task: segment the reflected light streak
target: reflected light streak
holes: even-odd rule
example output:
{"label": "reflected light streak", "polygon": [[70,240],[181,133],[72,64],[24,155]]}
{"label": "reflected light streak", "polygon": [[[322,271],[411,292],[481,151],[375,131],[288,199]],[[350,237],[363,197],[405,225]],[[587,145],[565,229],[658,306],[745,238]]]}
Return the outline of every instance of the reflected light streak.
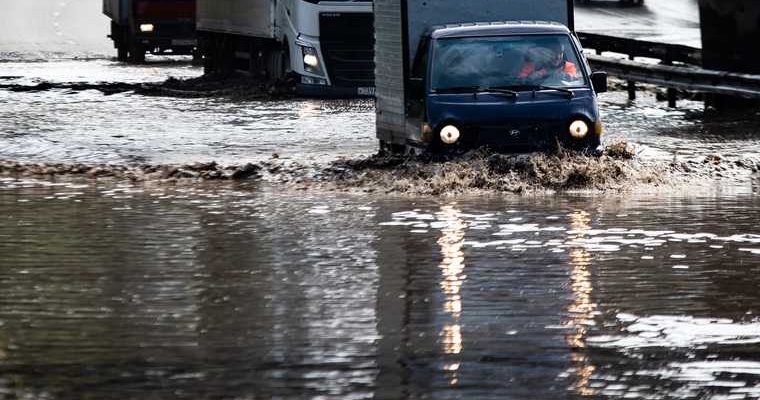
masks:
{"label": "reflected light streak", "polygon": [[[463,308],[461,293],[461,288],[466,278],[464,274],[465,262],[463,248],[467,225],[460,215],[460,211],[452,206],[444,206],[438,214],[438,219],[446,224],[441,232],[441,236],[438,241],[443,259],[439,267],[442,274],[440,286],[445,298],[443,308],[445,313],[451,315],[451,322],[445,325],[441,333],[443,350],[444,354],[451,355],[459,355],[463,350],[463,340],[460,321]],[[443,366],[451,386],[458,384],[460,362],[455,362]]]}
{"label": "reflected light streak", "polygon": [[318,116],[322,108],[322,106],[320,102],[312,100],[306,100],[308,101],[303,101],[297,112],[298,118],[302,118]]}
{"label": "reflected light streak", "polygon": [[[571,250],[569,254],[571,268],[571,290],[574,296],[574,301],[568,306],[568,315],[565,325],[573,329],[566,337],[567,344],[575,351],[571,358],[576,377],[575,388],[577,393],[582,396],[593,396],[598,393],[589,386],[590,380],[596,370],[595,366],[589,361],[588,357],[576,352],[587,347],[586,342],[589,326],[593,324],[598,305],[593,302],[592,296],[594,288],[591,274],[589,270],[591,265],[592,257],[585,247],[578,247]],[[576,211],[570,215],[572,231],[578,233],[569,238],[571,243],[581,241],[591,228],[591,219],[589,213],[582,211]]]}

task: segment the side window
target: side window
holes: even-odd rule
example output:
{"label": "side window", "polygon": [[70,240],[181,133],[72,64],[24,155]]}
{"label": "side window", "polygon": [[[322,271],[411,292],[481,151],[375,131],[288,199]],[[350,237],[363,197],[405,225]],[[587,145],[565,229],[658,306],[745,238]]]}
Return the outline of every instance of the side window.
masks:
{"label": "side window", "polygon": [[420,42],[412,68],[411,79],[424,79],[427,71],[427,67],[429,54],[429,45],[430,41],[428,37],[424,37]]}
{"label": "side window", "polygon": [[421,40],[414,62],[413,60],[412,70],[410,76],[410,84],[408,87],[408,94],[410,99],[417,100],[423,99],[425,95],[425,86],[427,71],[427,67],[429,55],[429,39],[425,37]]}
{"label": "side window", "polygon": [[589,63],[584,52],[582,45],[575,33],[571,34],[572,39],[578,50],[582,61],[584,65],[585,70],[590,74],[592,71]]}

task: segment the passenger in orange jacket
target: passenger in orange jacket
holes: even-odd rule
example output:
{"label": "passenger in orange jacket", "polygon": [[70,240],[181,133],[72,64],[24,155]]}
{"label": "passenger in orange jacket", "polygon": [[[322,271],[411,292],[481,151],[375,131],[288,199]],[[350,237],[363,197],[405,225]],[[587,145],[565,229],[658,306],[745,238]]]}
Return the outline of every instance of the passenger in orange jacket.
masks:
{"label": "passenger in orange jacket", "polygon": [[543,81],[553,78],[562,81],[575,81],[581,78],[577,66],[573,63],[566,60],[564,46],[559,41],[550,43],[545,47],[541,47],[530,51],[518,75],[518,79],[533,81]]}

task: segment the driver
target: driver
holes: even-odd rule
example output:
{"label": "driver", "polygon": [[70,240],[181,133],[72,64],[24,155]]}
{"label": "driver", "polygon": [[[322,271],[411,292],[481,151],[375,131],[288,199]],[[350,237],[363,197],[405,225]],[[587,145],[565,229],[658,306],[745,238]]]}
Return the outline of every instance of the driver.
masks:
{"label": "driver", "polygon": [[565,51],[563,43],[558,39],[545,44],[531,49],[526,56],[526,59],[518,75],[518,79],[544,81],[551,78],[558,78],[562,81],[573,81],[581,78],[576,65],[571,62],[565,60]]}

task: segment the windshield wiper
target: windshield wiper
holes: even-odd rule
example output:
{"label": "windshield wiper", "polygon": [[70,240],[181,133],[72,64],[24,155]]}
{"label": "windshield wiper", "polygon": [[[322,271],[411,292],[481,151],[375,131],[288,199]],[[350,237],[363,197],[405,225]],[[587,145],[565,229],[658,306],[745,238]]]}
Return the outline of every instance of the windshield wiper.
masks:
{"label": "windshield wiper", "polygon": [[497,87],[475,86],[458,86],[456,87],[435,88],[435,92],[440,93],[469,93],[467,92],[476,93],[493,93],[504,94],[516,97],[519,93],[506,87]]}
{"label": "windshield wiper", "polygon": [[511,88],[524,88],[528,90],[536,91],[541,90],[549,90],[561,92],[567,94],[570,98],[574,97],[574,92],[571,90],[566,88],[551,86],[536,84],[537,85],[529,84],[522,85],[518,85],[508,86]]}

